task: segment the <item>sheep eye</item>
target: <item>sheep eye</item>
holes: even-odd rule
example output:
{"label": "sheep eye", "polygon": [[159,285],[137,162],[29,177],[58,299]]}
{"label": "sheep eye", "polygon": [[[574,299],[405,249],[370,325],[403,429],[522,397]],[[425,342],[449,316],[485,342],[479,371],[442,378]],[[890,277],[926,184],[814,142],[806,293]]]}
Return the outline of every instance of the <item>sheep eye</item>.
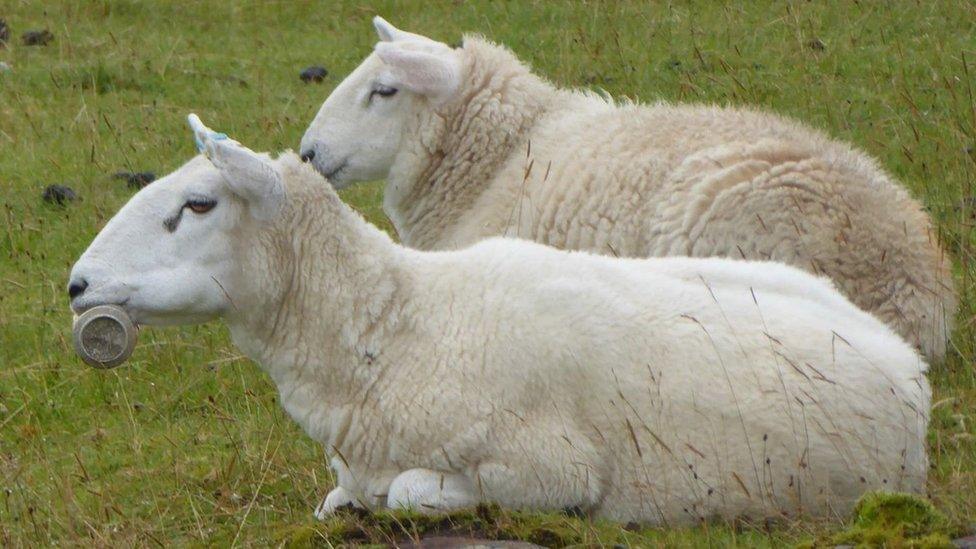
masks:
{"label": "sheep eye", "polygon": [[186,202],[185,206],[195,213],[198,214],[203,214],[208,212],[214,208],[217,203],[215,200],[198,199],[191,199]]}
{"label": "sheep eye", "polygon": [[377,84],[371,91],[369,97],[369,101],[371,102],[374,95],[378,95],[382,97],[389,97],[395,95],[399,89],[393,87]]}

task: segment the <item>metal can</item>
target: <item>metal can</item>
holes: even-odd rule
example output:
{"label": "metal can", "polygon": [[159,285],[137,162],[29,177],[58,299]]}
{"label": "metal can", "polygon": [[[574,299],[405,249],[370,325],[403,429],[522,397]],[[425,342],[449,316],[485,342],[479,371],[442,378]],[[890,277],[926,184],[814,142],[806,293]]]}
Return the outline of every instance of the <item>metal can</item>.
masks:
{"label": "metal can", "polygon": [[76,353],[91,367],[103,369],[114,368],[127,360],[133,352],[139,331],[123,308],[112,305],[102,305],[91,308],[76,318],[73,327],[73,340]]}

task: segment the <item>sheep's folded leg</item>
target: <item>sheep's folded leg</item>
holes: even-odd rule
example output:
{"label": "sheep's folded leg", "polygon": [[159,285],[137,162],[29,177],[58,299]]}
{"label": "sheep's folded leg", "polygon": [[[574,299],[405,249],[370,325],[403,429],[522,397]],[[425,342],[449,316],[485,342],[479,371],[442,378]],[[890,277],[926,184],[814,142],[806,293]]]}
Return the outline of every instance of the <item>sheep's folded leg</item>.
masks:
{"label": "sheep's folded leg", "polygon": [[480,501],[479,492],[469,478],[461,474],[441,472],[419,468],[405,471],[396,477],[391,484],[387,496],[387,504],[390,509],[406,508],[425,513],[436,513],[474,506]]}
{"label": "sheep's folded leg", "polygon": [[327,495],[316,509],[314,515],[316,519],[323,520],[334,513],[340,508],[347,506],[364,509],[365,507],[351,492],[340,486],[332,490]]}

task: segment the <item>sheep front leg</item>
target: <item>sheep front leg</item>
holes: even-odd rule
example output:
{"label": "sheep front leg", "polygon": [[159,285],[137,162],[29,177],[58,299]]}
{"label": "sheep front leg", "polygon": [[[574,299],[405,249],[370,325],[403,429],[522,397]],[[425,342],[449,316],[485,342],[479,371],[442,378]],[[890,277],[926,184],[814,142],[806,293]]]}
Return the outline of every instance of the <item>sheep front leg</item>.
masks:
{"label": "sheep front leg", "polygon": [[340,486],[332,490],[328,494],[316,509],[314,515],[316,519],[323,520],[335,513],[340,508],[348,506],[356,508],[365,509],[365,507],[351,492]]}
{"label": "sheep front leg", "polygon": [[439,513],[474,506],[480,501],[478,490],[468,477],[460,474],[439,472],[427,469],[418,468],[408,470],[398,475],[390,485],[387,496],[387,504],[390,509],[407,508],[426,513]]}

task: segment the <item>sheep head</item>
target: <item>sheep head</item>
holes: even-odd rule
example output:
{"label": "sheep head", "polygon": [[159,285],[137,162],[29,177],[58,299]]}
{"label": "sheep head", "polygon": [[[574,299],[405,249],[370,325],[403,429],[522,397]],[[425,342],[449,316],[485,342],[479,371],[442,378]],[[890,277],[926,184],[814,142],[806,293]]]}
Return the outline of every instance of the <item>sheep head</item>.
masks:
{"label": "sheep head", "polygon": [[74,266],[70,278],[71,307],[77,314],[97,305],[112,304],[123,306],[137,324],[185,324],[205,322],[221,315],[232,305],[230,298],[243,269],[238,254],[243,244],[240,240],[245,224],[265,223],[278,214],[285,200],[281,177],[271,160],[204,126],[195,115],[190,115],[190,123],[201,154],[172,173],[143,188],[108,222]]}
{"label": "sheep head", "polygon": [[423,109],[435,107],[453,98],[461,81],[461,61],[459,53],[448,45],[420,35],[399,30],[380,17],[375,17],[373,23],[381,41],[375,45],[375,50],[328,97],[303,137],[301,145],[302,157],[310,162],[338,188],[359,181],[373,180],[387,177],[400,149],[406,126]]}

